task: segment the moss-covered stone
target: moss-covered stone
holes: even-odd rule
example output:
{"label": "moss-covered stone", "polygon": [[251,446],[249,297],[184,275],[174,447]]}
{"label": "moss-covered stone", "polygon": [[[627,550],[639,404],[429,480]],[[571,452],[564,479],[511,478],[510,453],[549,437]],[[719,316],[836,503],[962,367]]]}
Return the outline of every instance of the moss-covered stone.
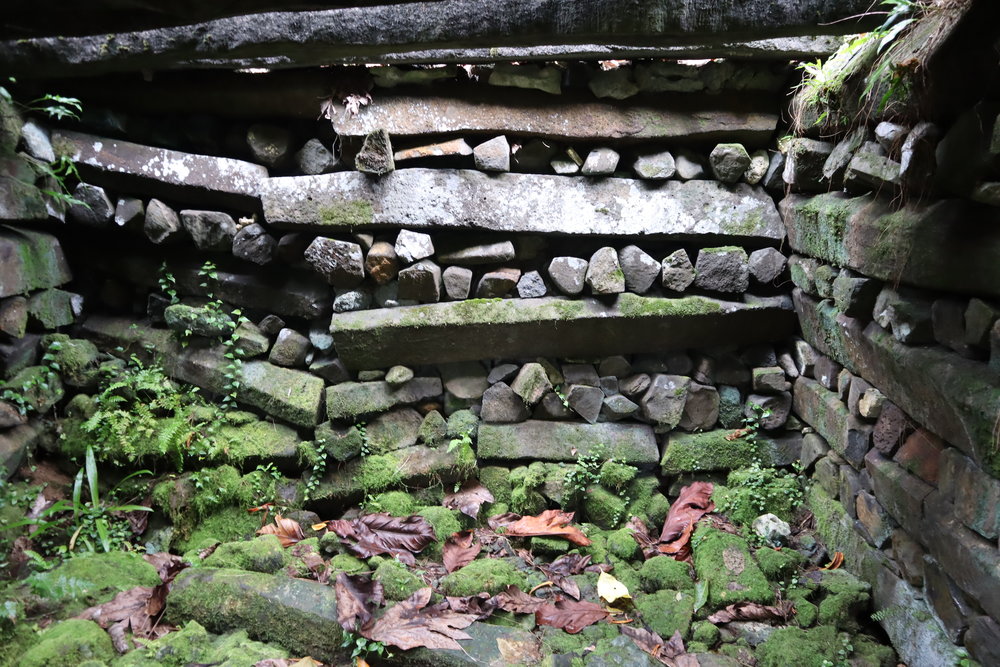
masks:
{"label": "moss-covered stone", "polygon": [[390,491],[372,495],[365,503],[366,509],[371,512],[383,512],[393,516],[402,517],[409,516],[415,513],[420,507],[412,495],[404,491]]}
{"label": "moss-covered stone", "polygon": [[361,489],[368,493],[372,493],[387,490],[401,481],[401,475],[399,469],[399,463],[396,457],[390,454],[366,456],[357,472],[357,482]]}
{"label": "moss-covered stone", "polygon": [[583,502],[583,506],[587,520],[604,529],[615,529],[628,519],[626,504],[624,500],[612,492],[599,485],[595,485],[587,488]]}
{"label": "moss-covered stone", "polygon": [[230,568],[267,573],[274,573],[282,569],[286,562],[286,552],[275,535],[263,535],[252,540],[244,542],[232,542],[220,544],[213,553],[206,558],[202,563],[206,567]]}
{"label": "moss-covered stone", "polygon": [[620,634],[615,626],[605,623],[598,623],[588,626],[576,634],[570,634],[560,629],[549,626],[541,626],[540,631],[542,645],[547,653],[559,655],[581,652],[588,647],[603,639],[612,639]]}
{"label": "moss-covered stone", "polygon": [[671,504],[668,498],[659,492],[652,494],[645,508],[645,517],[649,525],[654,526],[659,526],[663,524],[668,514]]}
{"label": "moss-covered stone", "polygon": [[523,515],[535,515],[547,508],[547,500],[537,490],[529,488],[526,486],[518,486],[511,492],[510,505],[511,511]]}
{"label": "moss-covered stone", "polygon": [[[716,625],[707,621],[697,621],[692,624],[691,631],[691,638],[692,642],[699,642],[708,647],[714,646],[719,641],[720,635],[720,630]],[[693,651],[688,644],[688,650]]]}
{"label": "moss-covered stone", "polygon": [[479,472],[479,480],[492,494],[496,503],[509,503],[511,496],[512,487],[511,476],[511,471],[507,468],[499,466],[483,466]]}
{"label": "moss-covered stone", "polygon": [[87,607],[108,601],[118,593],[136,586],[155,586],[161,582],[155,568],[144,560],[141,555],[132,552],[112,551],[113,552],[84,554],[68,559],[52,570],[31,575],[24,583],[34,594],[58,605],[63,613],[72,615]]}
{"label": "moss-covered stone", "polygon": [[714,609],[741,601],[747,601],[772,604],[775,596],[770,584],[752,557],[746,541],[739,536],[717,530],[704,524],[698,524],[692,539],[693,561],[698,580],[706,582],[709,588],[709,603]]}
{"label": "moss-covered stone", "polygon": [[248,513],[245,508],[237,507],[225,507],[213,513],[202,521],[193,529],[188,537],[177,539],[174,545],[178,551],[182,553],[195,549],[201,549],[216,543],[235,542],[251,538],[260,526],[260,519],[255,515]]}
{"label": "moss-covered stone", "polygon": [[[614,566],[612,571],[614,576],[633,594],[642,590],[641,580],[638,571],[631,562],[623,560],[614,555],[609,553],[605,562],[611,563]],[[594,580],[596,586],[596,576]]]}
{"label": "moss-covered stone", "polygon": [[637,468],[610,460],[602,464],[599,474],[599,480],[602,485],[609,489],[620,490],[626,487],[636,476],[637,472]]}
{"label": "moss-covered stone", "polygon": [[58,365],[60,374],[66,379],[67,383],[73,386],[81,386],[88,382],[92,377],[98,354],[97,347],[91,341],[83,339],[73,339],[65,334],[54,333],[42,337],[40,346],[51,354],[54,362]]}
{"label": "moss-covered stone", "polygon": [[210,338],[219,338],[228,334],[233,321],[227,313],[210,306],[192,306],[184,304],[174,304],[167,307],[164,312],[164,318],[168,327],[179,334],[186,336],[192,335]]}
{"label": "moss-covered stone", "polygon": [[558,556],[568,552],[572,546],[567,540],[554,537],[532,537],[530,540],[531,553],[536,554]]}
{"label": "moss-covered stone", "polygon": [[787,667],[791,665],[806,667],[824,667],[824,661],[832,662],[843,645],[835,627],[830,626],[820,626],[806,630],[794,627],[779,628],[764,642],[758,647],[755,655],[761,667]]}
{"label": "moss-covered stone", "polygon": [[694,582],[690,565],[666,555],[659,555],[644,562],[639,570],[639,575],[643,590],[650,593],[663,589],[669,589],[685,591],[694,589]]}
{"label": "moss-covered stone", "polygon": [[87,660],[97,660],[110,663],[116,655],[109,636],[101,627],[94,622],[80,619],[71,619],[57,624],[45,630],[41,635],[38,643],[25,653],[18,664],[23,667],[50,667],[54,665],[77,665]]}
{"label": "moss-covered stone", "polygon": [[377,566],[373,575],[374,579],[382,583],[386,599],[390,600],[401,601],[406,599],[419,589],[425,586],[424,582],[404,565],[395,560],[387,559]]}
{"label": "moss-covered stone", "polygon": [[437,541],[430,544],[422,552],[424,556],[434,559],[440,558],[442,546],[447,538],[456,532],[462,530],[462,525],[457,511],[440,506],[430,506],[419,510],[417,514],[426,519],[433,527]]}
{"label": "moss-covered stone", "polygon": [[766,547],[756,550],[755,555],[758,564],[765,576],[772,581],[780,581],[794,573],[806,560],[804,555],[793,549],[784,549],[778,550]]}
{"label": "moss-covered stone", "polygon": [[498,593],[510,585],[514,585],[526,591],[526,575],[517,569],[513,563],[506,559],[480,558],[441,579],[440,589],[444,594],[452,596],[466,596],[486,592],[493,595]]}
{"label": "moss-covered stone", "polygon": [[369,570],[367,563],[349,554],[338,554],[330,559],[329,564],[329,568],[334,577],[337,572],[343,571],[349,574],[355,574]]}
{"label": "moss-covered stone", "polygon": [[262,660],[288,658],[288,653],[279,646],[250,640],[246,632],[241,630],[220,636],[210,634],[198,622],[190,621],[177,631],[170,633],[159,639],[146,642],[144,647],[129,652],[115,661],[115,667],[184,667],[195,664],[216,665],[220,667],[238,667],[255,664]]}
{"label": "moss-covered stone", "polygon": [[607,545],[608,551],[622,560],[630,561],[638,557],[640,552],[638,543],[636,541],[630,528],[624,527],[613,532],[608,536]]}
{"label": "moss-covered stone", "polygon": [[438,410],[432,410],[424,416],[418,431],[418,441],[423,443],[430,447],[437,447],[447,442],[447,422]]}
{"label": "moss-covered stone", "polygon": [[870,600],[870,585],[844,569],[825,571],[818,585],[825,595],[819,604],[818,622],[822,625],[828,625],[847,630],[854,631],[858,629],[857,617],[867,607]]}
{"label": "moss-covered stone", "polygon": [[803,494],[797,478],[783,470],[756,466],[731,472],[724,487],[717,487],[712,496],[718,512],[725,514],[738,525],[750,526],[755,519],[762,514],[771,513],[786,521],[791,520],[793,511],[800,504]]}
{"label": "moss-covered stone", "polygon": [[664,638],[672,636],[676,632],[680,632],[682,636],[686,638],[690,629],[693,612],[694,598],[691,593],[664,589],[651,594],[640,594],[635,597],[635,606],[641,615],[644,622],[652,630]]}
{"label": "moss-covered stone", "polygon": [[315,428],[315,440],[317,445],[321,445],[334,460],[344,462],[359,456],[364,446],[364,436],[360,429],[354,425],[343,427],[336,426],[329,422],[323,422]]}

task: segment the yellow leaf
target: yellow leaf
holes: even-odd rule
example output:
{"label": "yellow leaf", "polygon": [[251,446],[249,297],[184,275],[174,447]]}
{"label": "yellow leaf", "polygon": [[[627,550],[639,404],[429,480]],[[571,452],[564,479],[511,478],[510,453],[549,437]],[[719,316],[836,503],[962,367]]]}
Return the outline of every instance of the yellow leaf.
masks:
{"label": "yellow leaf", "polygon": [[616,601],[624,599],[631,600],[627,587],[611,575],[606,572],[601,572],[597,585],[597,590],[600,598],[609,604],[614,604]]}

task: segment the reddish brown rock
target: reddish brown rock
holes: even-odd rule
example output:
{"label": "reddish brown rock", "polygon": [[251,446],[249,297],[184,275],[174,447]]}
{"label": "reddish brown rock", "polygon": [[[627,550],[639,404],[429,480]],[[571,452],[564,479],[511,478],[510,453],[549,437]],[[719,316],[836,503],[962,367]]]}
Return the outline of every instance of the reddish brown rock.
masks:
{"label": "reddish brown rock", "polygon": [[947,444],[937,436],[926,429],[920,428],[909,436],[895,454],[894,459],[910,472],[931,484],[936,485],[938,480],[942,452]]}

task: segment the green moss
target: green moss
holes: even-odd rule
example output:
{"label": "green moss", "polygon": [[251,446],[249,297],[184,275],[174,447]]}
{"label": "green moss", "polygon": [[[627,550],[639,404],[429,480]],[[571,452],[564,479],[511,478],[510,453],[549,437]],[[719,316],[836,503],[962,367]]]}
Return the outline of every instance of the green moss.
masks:
{"label": "green moss", "polygon": [[801,553],[793,549],[787,549],[777,550],[765,547],[755,551],[755,557],[761,570],[770,581],[779,581],[792,574],[807,560]]}
{"label": "green moss", "polygon": [[803,599],[795,601],[795,622],[799,627],[806,628],[813,626],[816,622],[818,618],[818,607],[811,602]]}
{"label": "green moss", "polygon": [[356,480],[358,486],[367,493],[373,493],[386,490],[400,483],[402,479],[399,462],[393,454],[384,454],[382,455],[373,455],[365,457],[357,471]]}
{"label": "green moss", "polygon": [[617,305],[622,316],[635,318],[644,317],[687,317],[717,313],[721,312],[722,308],[718,302],[699,296],[675,298],[644,297],[630,293],[624,293],[618,296]]}
{"label": "green moss", "polygon": [[651,594],[640,594],[635,597],[635,605],[642,617],[643,622],[652,630],[664,638],[672,636],[676,632],[680,632],[682,636],[686,638],[690,630],[693,613],[694,598],[691,593],[671,590],[660,590]]}
{"label": "green moss", "polygon": [[512,489],[512,484],[510,479],[511,473],[509,469],[498,466],[488,466],[480,468],[479,479],[480,483],[488,489],[493,496],[496,503],[509,503]]}
{"label": "green moss", "polygon": [[561,555],[569,551],[571,544],[566,540],[554,537],[532,537],[530,541],[531,551],[534,554],[548,555],[555,556]]}
{"label": "green moss", "polygon": [[440,589],[444,594],[452,596],[463,596],[474,595],[485,591],[493,596],[512,584],[526,591],[526,579],[524,573],[520,572],[509,560],[490,558],[482,558],[474,561],[457,571],[447,575],[440,581]]}
{"label": "green moss", "polygon": [[830,625],[839,628],[853,631],[858,629],[857,617],[870,603],[870,585],[859,579],[848,571],[838,570],[824,571],[819,584],[820,590],[827,594],[819,603],[818,622],[822,625]]}
{"label": "green moss", "polygon": [[586,516],[589,521],[602,528],[607,529],[617,528],[628,518],[626,504],[624,500],[604,487],[595,485],[588,488],[583,501],[583,505]]}
{"label": "green moss", "polygon": [[579,527],[591,541],[590,545],[579,548],[580,553],[592,555],[592,562],[599,563],[606,562],[609,554],[607,547],[607,540],[608,532],[602,530],[593,524],[587,523],[583,523]]}
{"label": "green moss", "polygon": [[432,410],[426,414],[422,422],[418,431],[418,440],[430,447],[437,447],[447,442],[447,422],[438,410]]}
{"label": "green moss", "polygon": [[607,545],[607,550],[622,560],[630,561],[638,557],[640,553],[639,546],[634,537],[631,528],[624,527],[613,532],[608,536]]}
{"label": "green moss", "polygon": [[349,574],[356,574],[368,570],[368,565],[363,561],[349,554],[339,554],[330,559],[329,563],[329,567],[334,577],[336,572],[343,571]]}
{"label": "green moss", "polygon": [[547,500],[537,491],[523,486],[519,486],[511,492],[510,505],[511,511],[523,515],[535,515],[546,509],[547,505]]}
{"label": "green moss", "polygon": [[631,562],[623,560],[614,555],[609,553],[605,560],[614,566],[612,573],[633,595],[642,589],[640,576],[638,571]]}
{"label": "green moss", "polygon": [[38,643],[24,654],[18,664],[22,667],[50,667],[54,665],[70,665],[79,664],[86,660],[98,660],[109,663],[115,658],[116,654],[108,634],[95,622],[79,619],[71,619],[54,625],[42,632]]}
{"label": "green moss", "polygon": [[690,565],[684,562],[678,561],[668,555],[659,555],[644,562],[639,570],[639,575],[643,591],[651,593],[662,589],[685,590],[694,590],[694,583]]}
{"label": "green moss", "polygon": [[638,472],[636,467],[616,462],[612,460],[608,460],[600,467],[599,478],[600,484],[609,489],[620,490],[624,488],[634,480]]}
{"label": "green moss", "polygon": [[58,603],[66,615],[72,615],[87,607],[108,601],[119,592],[138,586],[155,586],[161,582],[155,568],[144,560],[141,555],[131,552],[114,551],[106,553],[83,554],[69,559],[52,570],[31,575],[24,582],[35,595]]}
{"label": "green moss", "polygon": [[444,541],[451,535],[462,530],[458,512],[441,506],[431,506],[418,511],[419,515],[426,519],[434,529],[437,542],[432,543],[425,548],[423,554],[429,558],[439,558]]}
{"label": "green moss", "polygon": [[425,585],[423,581],[402,564],[394,560],[385,560],[376,569],[373,575],[374,579],[382,583],[386,600],[403,601]]}
{"label": "green moss", "polygon": [[576,634],[570,634],[560,629],[549,626],[542,626],[540,630],[541,640],[546,653],[562,655],[581,651],[601,640],[612,639],[620,634],[615,626],[605,623],[598,623],[588,626]]}
{"label": "green moss", "polygon": [[320,224],[327,226],[332,226],[352,228],[362,226],[368,226],[372,223],[374,214],[372,204],[363,200],[343,200],[329,202],[319,207],[317,211]]}
{"label": "green moss", "polygon": [[718,492],[713,492],[713,499],[719,512],[725,514],[734,522],[743,526],[749,526],[759,515],[771,513],[786,521],[791,520],[793,511],[798,507],[802,498],[802,490],[796,477],[782,470],[753,466],[747,469],[737,470],[730,473],[725,487],[718,487]]}
{"label": "green moss", "polygon": [[[97,358],[98,352],[96,345],[90,341],[83,339],[71,339],[67,334],[50,334],[43,337],[40,344],[43,350],[49,350],[53,356],[53,361],[59,364],[59,372],[68,378],[82,380],[84,371],[93,365]],[[52,346],[54,342],[59,344]]]}
{"label": "green moss", "polygon": [[192,530],[189,537],[179,539],[175,545],[177,550],[183,553],[193,549],[202,549],[215,543],[234,542],[243,540],[252,537],[260,527],[260,519],[255,515],[248,513],[243,507],[225,507],[207,517]]}
{"label": "green moss", "polygon": [[664,476],[672,476],[695,472],[739,469],[749,466],[758,456],[758,447],[742,438],[731,441],[725,439],[731,432],[727,428],[699,433],[688,433],[674,432],[670,434],[661,462],[661,471]]}
{"label": "green moss", "polygon": [[[698,642],[702,643],[708,647],[715,645],[720,640],[720,630],[716,625],[707,621],[698,621],[692,624],[691,631],[691,638],[693,642]],[[693,652],[689,645],[688,652]]]}
{"label": "green moss", "polygon": [[823,667],[825,660],[833,661],[842,646],[835,627],[829,626],[820,626],[806,630],[794,627],[780,628],[774,631],[770,638],[759,646],[755,655],[761,667],[787,667],[791,665],[798,667]]}
{"label": "green moss", "polygon": [[147,641],[144,648],[133,650],[115,661],[115,667],[183,667],[196,664],[216,665],[220,667],[238,667],[255,664],[261,660],[288,658],[287,652],[279,646],[252,641],[243,630],[219,636],[211,635],[197,622],[189,621],[180,629],[157,640]]}
{"label": "green moss", "polygon": [[246,542],[237,542],[223,543],[209,556],[203,562],[204,567],[212,567],[231,568],[268,573],[275,573],[284,567],[286,560],[286,552],[275,535],[264,535]]}
{"label": "green moss", "polygon": [[709,602],[713,609],[741,601],[748,601],[773,604],[775,593],[752,557],[746,541],[739,536],[723,532],[699,523],[692,538],[693,560],[698,580],[707,582],[709,589]]}
{"label": "green moss", "polygon": [[474,449],[468,444],[462,444],[452,451],[454,459],[454,467],[460,478],[466,478],[472,475],[476,469],[477,465],[477,457]]}
{"label": "green moss", "polygon": [[728,235],[743,236],[757,236],[765,227],[762,215],[757,211],[751,211],[738,218],[734,216],[724,218],[721,223],[721,228],[724,233]]}
{"label": "green moss", "polygon": [[662,493],[655,493],[650,498],[645,508],[645,517],[649,526],[659,526],[663,524],[669,511],[671,503]]}
{"label": "green moss", "polygon": [[367,510],[371,512],[382,512],[387,513],[393,516],[404,517],[414,514],[420,508],[415,500],[409,493],[402,491],[390,491],[376,494],[365,501],[365,505]]}

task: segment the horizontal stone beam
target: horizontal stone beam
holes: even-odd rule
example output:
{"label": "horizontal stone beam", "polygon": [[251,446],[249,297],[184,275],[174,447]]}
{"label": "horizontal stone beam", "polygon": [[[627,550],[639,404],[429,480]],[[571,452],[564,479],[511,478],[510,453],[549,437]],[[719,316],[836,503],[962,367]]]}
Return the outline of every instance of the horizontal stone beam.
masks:
{"label": "horizontal stone beam", "polygon": [[777,341],[792,335],[795,329],[794,313],[771,306],[755,306],[700,297],[668,298],[641,297],[627,292],[609,304],[595,299],[568,300],[554,297],[533,299],[484,299],[333,314],[330,327],[339,357],[351,369],[381,368],[396,364],[419,364],[499,358],[517,358],[549,355],[561,358],[607,356],[623,353],[648,352]]}
{"label": "horizontal stone beam", "polygon": [[336,233],[368,228],[449,229],[502,232],[588,235],[669,236],[706,240],[724,236],[773,241],[783,239],[784,230],[774,204],[764,190],[744,184],[728,185],[709,180],[650,182],[620,178],[593,179],[552,175],[522,174],[488,174],[473,170],[401,169],[376,180],[358,171],[312,176],[270,178],[262,183],[261,196],[266,221],[275,227]]}
{"label": "horizontal stone beam", "polygon": [[835,309],[830,301],[819,301],[796,289],[793,296],[803,336],[809,343],[873,385],[918,422],[974,458],[992,475],[1000,477],[1000,452],[997,427],[1000,402],[1000,378],[983,363],[965,359],[941,347],[911,347],[898,342],[891,334],[873,322],[866,326],[858,320],[847,317]]}
{"label": "horizontal stone beam", "polygon": [[790,244],[795,251],[893,283],[903,283],[936,290],[982,295],[1000,295],[1000,209],[957,199],[941,200],[928,205],[915,204],[893,212],[889,201],[869,195],[851,198],[839,192],[814,196],[790,195],[779,204]]}
{"label": "horizontal stone beam", "polygon": [[111,139],[70,131],[58,130],[53,132],[52,143],[57,154],[74,160],[85,182],[131,193],[138,193],[213,208],[224,207],[251,212],[258,208],[257,196],[260,184],[268,175],[266,167],[235,159],[192,154],[166,149],[145,146],[122,140]]}
{"label": "horizontal stone beam", "polygon": [[0,41],[0,67],[9,74],[36,76],[75,76],[110,72],[232,66],[233,62],[272,67],[303,67],[361,59],[377,63],[390,54],[441,49],[568,45],[613,42],[636,46],[673,46],[715,44],[800,35],[832,34],[863,31],[879,21],[876,16],[864,22],[840,20],[868,11],[871,0],[802,0],[796,3],[778,3],[773,0],[719,0],[708,11],[696,0],[668,0],[624,4],[615,0],[577,0],[571,3],[540,0],[498,0],[472,7],[464,0],[342,8],[305,12],[274,12],[222,18],[189,25],[76,37],[43,37]]}
{"label": "horizontal stone beam", "polygon": [[446,133],[469,133],[482,135],[513,134],[572,141],[604,141],[613,140],[634,142],[664,140],[686,142],[740,142],[754,147],[767,145],[778,123],[775,102],[766,96],[676,96],[668,104],[616,104],[568,96],[556,97],[543,93],[490,91],[460,97],[383,95],[375,93],[373,102],[354,115],[345,112],[334,115],[333,126],[338,135],[360,137],[383,127],[393,136],[419,136]]}
{"label": "horizontal stone beam", "polygon": [[659,454],[655,436],[652,427],[644,424],[604,423],[589,424],[552,421],[530,420],[521,423],[509,424],[480,424],[477,437],[477,455],[481,460],[500,461],[537,460],[559,462],[570,462],[594,453],[630,464],[652,466],[658,462]]}

